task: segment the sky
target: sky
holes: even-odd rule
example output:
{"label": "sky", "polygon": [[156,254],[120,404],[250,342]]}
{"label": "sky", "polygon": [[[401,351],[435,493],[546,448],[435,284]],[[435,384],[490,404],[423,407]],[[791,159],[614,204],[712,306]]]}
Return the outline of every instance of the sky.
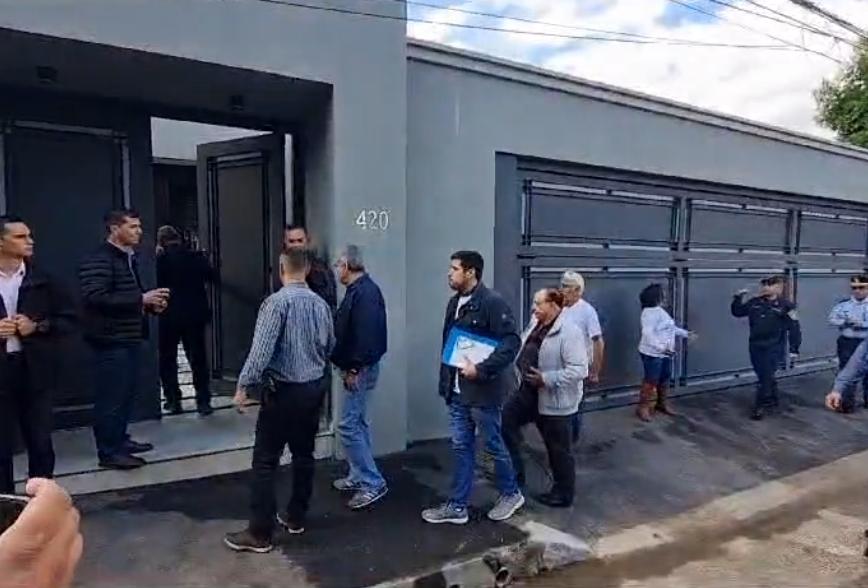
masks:
{"label": "sky", "polygon": [[[539,32],[549,36],[493,32],[420,22],[408,22],[409,36],[478,51],[595,81],[602,82],[797,131],[832,139],[835,135],[817,124],[813,92],[824,78],[833,77],[851,54],[854,35],[784,0],[587,0],[407,0],[409,19]],[[591,32],[587,28],[645,36],[698,42],[785,47],[780,49],[698,47],[660,43],[642,44],[563,38],[591,35],[611,38],[616,35]],[[818,5],[868,29],[868,0],[814,0]],[[816,33],[764,8],[788,15],[827,34]],[[457,10],[487,13],[534,21],[530,23],[511,19],[471,15]],[[784,21],[778,22],[738,10],[739,8]],[[703,14],[682,5],[688,4],[709,14]]]}

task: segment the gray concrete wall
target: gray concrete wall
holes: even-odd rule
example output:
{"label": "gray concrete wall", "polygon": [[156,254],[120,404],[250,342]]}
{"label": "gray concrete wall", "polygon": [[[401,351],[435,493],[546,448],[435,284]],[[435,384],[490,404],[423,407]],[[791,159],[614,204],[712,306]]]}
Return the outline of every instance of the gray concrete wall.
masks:
{"label": "gray concrete wall", "polygon": [[[309,162],[307,196],[316,215],[313,227],[328,236],[334,250],[345,242],[356,242],[365,248],[371,273],[381,284],[389,307],[390,351],[384,363],[380,388],[373,401],[372,414],[377,452],[401,449],[406,441],[405,270],[406,43],[404,22],[353,17],[336,13],[247,0],[206,1],[202,0],[79,0],[71,3],[52,0],[0,0],[0,27],[88,41],[325,82],[334,85],[329,123],[317,125],[328,133],[312,156],[322,159]],[[364,230],[353,222],[362,209],[387,209],[390,214],[389,230]],[[397,16],[403,15],[405,5],[387,0],[371,3],[370,9]],[[312,0],[306,3],[322,7],[357,8],[357,3],[346,0]]]}
{"label": "gray concrete wall", "polygon": [[[681,117],[644,110],[578,95],[566,82],[464,58],[448,57],[459,66],[430,63],[424,49],[411,50],[408,74],[408,242],[407,249],[408,317],[412,328],[408,334],[409,426],[411,440],[442,436],[445,432],[445,411],[436,391],[440,334],[448,289],[444,278],[450,252],[468,247],[482,252],[490,268],[494,263],[495,153],[500,152],[818,196],[868,201],[868,159],[862,154],[847,156],[766,138],[750,133],[723,129],[721,124],[704,124]],[[493,283],[490,271],[485,281]]]}

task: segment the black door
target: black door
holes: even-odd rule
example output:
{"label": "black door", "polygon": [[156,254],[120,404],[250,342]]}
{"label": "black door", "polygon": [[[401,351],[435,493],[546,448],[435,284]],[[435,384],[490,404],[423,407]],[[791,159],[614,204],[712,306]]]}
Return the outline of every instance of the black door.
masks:
{"label": "black door", "polygon": [[[8,212],[23,217],[32,229],[35,240],[34,262],[60,280],[71,298],[76,300],[78,295],[77,266],[81,259],[90,252],[103,234],[102,218],[105,211],[123,204],[123,140],[109,131],[28,126],[12,123],[7,129],[4,139],[7,205]],[[86,423],[92,399],[87,368],[90,364],[87,347],[79,334],[72,334],[62,342],[58,357],[58,386],[55,393],[56,426],[62,428]]]}
{"label": "black door", "polygon": [[271,291],[276,277],[285,214],[284,137],[275,133],[250,138],[200,145],[198,149],[198,185],[200,216],[200,239],[219,273],[220,283],[212,291],[212,367],[216,376],[231,379],[237,377],[248,352],[260,303]]}

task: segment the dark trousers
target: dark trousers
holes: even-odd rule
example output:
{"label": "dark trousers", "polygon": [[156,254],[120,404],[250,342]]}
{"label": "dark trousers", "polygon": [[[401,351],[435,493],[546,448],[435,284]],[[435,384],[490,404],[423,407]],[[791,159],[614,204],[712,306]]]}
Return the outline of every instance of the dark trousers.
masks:
{"label": "dark trousers", "polygon": [[183,346],[184,351],[190,365],[192,373],[197,405],[202,406],[210,404],[211,396],[209,384],[209,371],[207,359],[205,337],[205,323],[177,324],[164,320],[159,324],[159,361],[160,377],[165,397],[169,403],[178,404],[181,400],[181,392],[178,382],[177,348],[180,342]]}
{"label": "dark trousers", "polygon": [[[842,337],[837,338],[837,356],[839,364],[839,369],[843,369],[849,361],[856,349],[865,339]],[[855,398],[856,386],[849,386],[846,390],[842,391],[843,398],[842,403],[844,409],[852,409],[855,404]],[[868,407],[868,374],[863,379],[862,383],[863,393],[863,401]]]}
{"label": "dark trousers", "polygon": [[287,514],[293,521],[303,522],[309,506],[313,488],[315,441],[319,426],[319,417],[326,393],[325,379],[299,384],[278,383],[264,387],[262,404],[257,420],[252,463],[251,508],[250,532],[258,537],[270,538],[273,531],[277,508],[274,488],[276,473],[284,447],[288,444],[292,459],[292,495],[287,508]]}
{"label": "dark trousers", "polygon": [[55,457],[52,442],[52,407],[50,393],[46,390],[36,390],[30,384],[28,373],[29,368],[22,354],[13,354],[2,359],[0,383],[0,493],[14,493],[13,457],[17,430],[20,430],[28,456],[28,477],[52,478],[54,469]]}
{"label": "dark trousers", "polygon": [[573,430],[573,415],[561,416],[539,415],[537,394],[524,388],[508,398],[503,410],[502,422],[504,440],[513,462],[517,477],[522,484],[525,479],[525,469],[520,450],[523,439],[521,428],[527,424],[534,423],[540,432],[546,447],[554,484],[550,491],[572,502],[575,491],[575,464],[571,446],[571,441]]}
{"label": "dark trousers", "polygon": [[776,406],[779,402],[777,384],[775,375],[783,355],[782,346],[778,344],[768,346],[750,345],[749,350],[751,363],[758,379],[754,407],[759,408]]}
{"label": "dark trousers", "polygon": [[94,433],[99,458],[104,459],[126,453],[125,444],[129,438],[127,430],[135,402],[138,381],[141,347],[140,343],[94,346]]}

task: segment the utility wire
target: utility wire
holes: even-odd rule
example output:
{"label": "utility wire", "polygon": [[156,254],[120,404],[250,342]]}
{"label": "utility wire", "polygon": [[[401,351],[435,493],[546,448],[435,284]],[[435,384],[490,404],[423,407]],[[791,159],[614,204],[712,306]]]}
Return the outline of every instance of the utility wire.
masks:
{"label": "utility wire", "polygon": [[[465,9],[457,7],[447,6],[416,0],[388,0],[398,3],[440,10],[447,12],[470,15],[508,21],[513,21],[541,26],[553,27],[562,29],[621,36],[664,42],[693,43],[705,43],[701,41],[654,36],[628,32],[576,26],[515,16],[497,13]],[[375,2],[379,0],[365,0],[369,2]]]}
{"label": "utility wire", "polygon": [[826,20],[850,32],[856,34],[861,40],[868,40],[868,32],[849,21],[828,10],[823,8],[811,0],[788,0],[792,3],[806,10],[822,17]]}
{"label": "utility wire", "polygon": [[818,55],[842,65],[842,61],[825,53],[803,46],[799,45],[740,23],[732,21],[712,12],[703,9],[682,0],[668,0],[671,2],[693,11],[733,25],[756,34],[762,35],[791,47]]}
{"label": "utility wire", "polygon": [[708,0],[709,2],[741,12],[759,17],[774,22],[797,28],[803,32],[807,31],[814,34],[832,38],[839,41],[847,43],[855,47],[855,44],[851,41],[815,27],[806,23],[798,24],[792,22],[778,17],[751,10],[723,0]]}
{"label": "utility wire", "polygon": [[428,24],[472,30],[514,34],[518,35],[535,36],[580,41],[595,41],[645,45],[662,44],[677,46],[714,48],[727,48],[792,51],[794,48],[802,51],[809,50],[787,42],[782,45],[769,45],[707,42],[682,40],[662,41],[647,39],[618,38],[605,36],[587,35],[572,35],[544,32],[501,28],[489,26],[447,22],[361,11],[332,7],[317,6],[286,0],[248,0],[268,4],[279,5],[319,11],[351,15],[378,19]]}
{"label": "utility wire", "polygon": [[768,6],[759,2],[758,0],[743,0],[747,3],[756,7],[764,10],[791,21],[796,24],[806,27],[810,30],[814,30],[820,33],[826,34],[834,38],[852,45],[852,41],[848,39],[840,37],[824,29],[806,22],[786,13]]}

